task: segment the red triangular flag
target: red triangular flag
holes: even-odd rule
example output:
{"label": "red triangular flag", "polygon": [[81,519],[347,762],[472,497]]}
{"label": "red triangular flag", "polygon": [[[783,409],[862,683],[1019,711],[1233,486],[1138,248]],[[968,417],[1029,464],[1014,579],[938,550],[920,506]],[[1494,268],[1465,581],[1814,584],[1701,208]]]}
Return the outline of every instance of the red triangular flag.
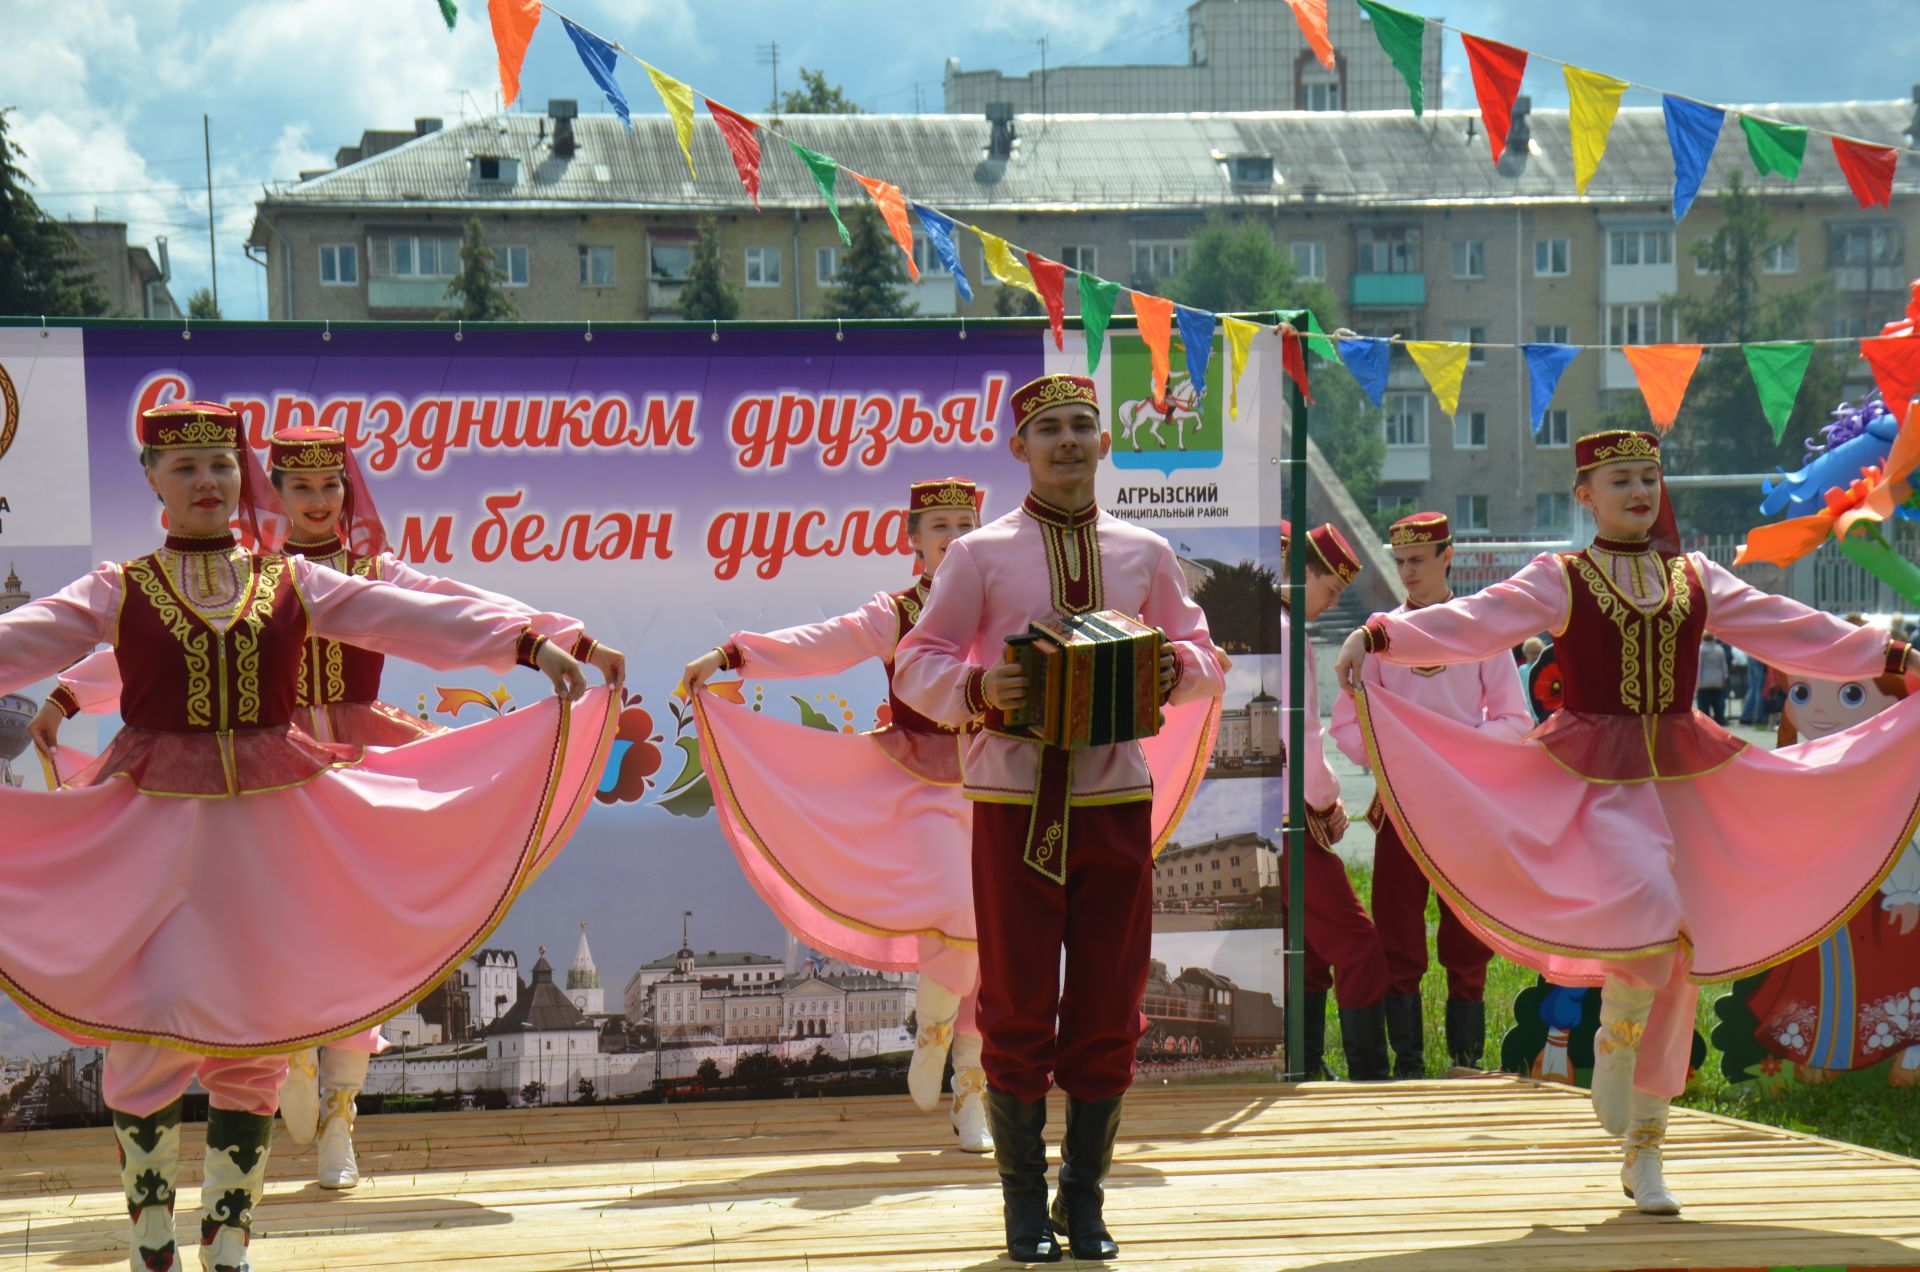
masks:
{"label": "red triangular flag", "polygon": [[1024,255],[1030,273],[1046,309],[1057,350],[1064,351],[1064,282],[1066,267],[1062,264],[1040,256],[1028,250]]}
{"label": "red triangular flag", "polygon": [[1330,72],[1336,69],[1336,57],[1328,35],[1328,0],[1288,0],[1302,33],[1321,65]]}
{"label": "red triangular flag", "polygon": [[1672,344],[1668,345],[1629,345],[1621,348],[1634,371],[1655,428],[1663,434],[1673,427],[1687,387],[1701,357],[1703,346],[1696,344]]}
{"label": "red triangular flag", "polygon": [[1868,144],[1836,136],[1832,140],[1833,149],[1856,199],[1862,207],[1890,206],[1893,180],[1899,153],[1892,148]]}
{"label": "red triangular flag", "polygon": [[1920,337],[1909,335],[1862,339],[1862,354],[1871,365],[1884,402],[1897,416],[1904,414],[1902,405],[1911,401],[1920,385]]}
{"label": "red triangular flag", "polygon": [[1314,400],[1310,391],[1308,374],[1304,358],[1304,345],[1298,333],[1289,323],[1276,328],[1282,335],[1283,367],[1301,391],[1304,402],[1310,405]]}
{"label": "red triangular flag", "polygon": [[1511,121],[1511,112],[1519,91],[1528,59],[1528,51],[1463,33],[1461,38],[1469,57],[1471,72],[1494,162],[1499,162],[1505,150]]}
{"label": "red triangular flag", "polygon": [[521,68],[531,39],[540,20],[544,8],[539,0],[488,0],[489,17],[496,44],[497,58],[503,93],[503,105],[510,108],[518,96]]}
{"label": "red triangular flag", "polygon": [[707,97],[706,104],[726,143],[743,186],[750,196],[757,212],[760,175],[761,150],[757,137],[758,124]]}

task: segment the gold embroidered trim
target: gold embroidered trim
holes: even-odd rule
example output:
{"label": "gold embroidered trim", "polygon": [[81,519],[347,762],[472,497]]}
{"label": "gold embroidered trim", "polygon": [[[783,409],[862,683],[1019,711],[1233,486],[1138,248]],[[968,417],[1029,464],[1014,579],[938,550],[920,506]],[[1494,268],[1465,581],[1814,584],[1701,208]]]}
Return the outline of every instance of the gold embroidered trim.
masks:
{"label": "gold embroidered trim", "polygon": [[140,559],[123,566],[123,574],[140,590],[170,633],[180,644],[187,675],[186,717],[189,727],[210,727],[213,723],[211,662],[208,630],[196,630],[188,618],[186,608],[176,601],[148,559]]}
{"label": "gold embroidered trim", "polygon": [[[1062,616],[1090,613],[1105,609],[1103,584],[1095,522],[1072,528],[1063,528],[1036,518],[1045,549],[1052,603],[1056,612]],[[1073,588],[1082,589],[1087,599],[1080,604],[1069,598]]]}
{"label": "gold embroidered trim", "polygon": [[1646,1021],[1629,1018],[1621,1018],[1612,1021],[1595,1034],[1594,1048],[1599,1054],[1610,1057],[1623,1050],[1629,1051],[1639,1048],[1646,1029]]}
{"label": "gold embroidered trim", "polygon": [[261,557],[251,600],[244,603],[232,629],[237,671],[237,720],[243,724],[259,724],[261,703],[259,637],[266,620],[272,616],[276,592],[287,570],[287,559],[282,556]]}
{"label": "gold embroidered trim", "polygon": [[1677,647],[1679,634],[1691,611],[1693,593],[1688,581],[1684,557],[1674,557],[1668,564],[1668,603],[1659,615],[1656,649],[1659,698],[1655,709],[1662,712],[1675,703],[1677,692]]}
{"label": "gold embroidered trim", "polygon": [[344,445],[312,443],[297,451],[281,446],[274,446],[272,464],[275,471],[306,471],[340,469],[344,467],[345,459]]}
{"label": "gold embroidered trim", "polygon": [[238,429],[234,423],[217,421],[205,414],[195,414],[189,423],[176,427],[162,427],[156,430],[153,449],[198,448],[233,448],[238,446]]}
{"label": "gold embroidered trim", "polygon": [[1620,695],[1623,707],[1629,713],[1648,714],[1646,687],[1642,682],[1643,647],[1642,640],[1646,617],[1624,601],[1601,569],[1584,556],[1569,558],[1570,569],[1578,571],[1603,616],[1614,623],[1622,639]]}

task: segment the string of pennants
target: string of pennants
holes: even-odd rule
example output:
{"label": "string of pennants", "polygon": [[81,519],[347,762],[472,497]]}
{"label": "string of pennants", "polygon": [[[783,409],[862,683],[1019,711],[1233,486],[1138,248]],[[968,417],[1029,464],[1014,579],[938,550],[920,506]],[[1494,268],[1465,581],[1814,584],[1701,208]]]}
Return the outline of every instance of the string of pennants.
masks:
{"label": "string of pennants", "polygon": [[[641,64],[666,109],[690,173],[696,176],[691,149],[696,104],[703,102],[720,132],[742,185],[758,211],[763,133],[785,143],[819,188],[843,244],[851,243],[839,206],[838,177],[843,171],[868,193],[901,252],[909,278],[919,281],[911,228],[916,221],[963,299],[974,294],[955,237],[962,229],[978,237],[986,267],[1000,283],[1020,287],[1043,304],[1057,349],[1064,349],[1066,276],[1074,275],[1090,374],[1096,370],[1122,293],[1128,295],[1138,330],[1150,353],[1155,407],[1165,410],[1172,340],[1178,334],[1193,392],[1204,395],[1216,331],[1223,335],[1229,367],[1229,416],[1238,419],[1237,390],[1260,322],[1211,312],[1130,288],[1042,256],[925,204],[910,202],[896,185],[858,172],[715,100],[553,9],[592,79],[631,132],[631,108],[614,72],[621,56]],[[1859,345],[1887,401],[1909,401],[1920,387],[1919,319],[1902,335],[1745,344],[1655,344],[1618,347],[1632,367],[1654,424],[1663,433],[1672,428],[1695,369],[1708,349],[1741,349],[1776,441],[1782,437],[1816,345]],[[1474,350],[1507,349],[1520,353],[1529,377],[1531,427],[1537,437],[1562,375],[1582,350],[1608,346],[1407,340],[1326,332],[1311,310],[1277,311],[1272,329],[1283,337],[1283,366],[1311,403],[1304,348],[1345,366],[1377,407],[1384,401],[1393,346],[1404,347],[1448,417],[1455,415]],[[1630,83],[1565,66],[1574,97],[1576,169],[1582,193],[1599,161],[1620,95]],[[1497,162],[1528,54],[1461,33],[1468,46],[1483,113]],[[1668,133],[1693,139],[1689,149],[1676,140],[1676,218],[1692,203],[1720,124],[1705,130],[1705,104],[1668,95]],[[520,66],[546,6],[542,0],[488,0],[505,104],[518,99]],[[1368,13],[1386,50],[1407,78],[1416,114],[1423,108],[1419,43],[1427,19],[1368,0],[1356,0]],[[1809,130],[1741,115],[1755,162],[1768,170],[1796,176]],[[1324,0],[1289,0],[1319,60],[1331,65]],[[1884,201],[1879,180],[1865,193],[1843,153],[1841,161],[1858,198]],[[1896,158],[1888,147],[1883,175],[1889,191]],[[437,0],[451,30],[455,0]],[[1834,136],[1835,150],[1865,144]],[[1593,104],[1609,97],[1613,106],[1601,113]],[[1692,121],[1676,134],[1675,118]]]}

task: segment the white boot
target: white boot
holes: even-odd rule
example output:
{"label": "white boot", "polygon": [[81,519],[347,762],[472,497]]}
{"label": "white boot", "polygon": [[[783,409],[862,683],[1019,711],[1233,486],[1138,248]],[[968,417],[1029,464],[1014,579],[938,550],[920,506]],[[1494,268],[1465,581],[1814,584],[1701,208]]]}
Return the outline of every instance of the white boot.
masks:
{"label": "white boot", "polygon": [[319,1107],[318,1051],[314,1048],[305,1048],[290,1055],[287,1072],[280,1095],[280,1115],[287,1135],[295,1143],[303,1146],[312,1142],[317,1130]]}
{"label": "white boot", "polygon": [[206,1152],[202,1188],[200,1263],[203,1272],[253,1272],[249,1251],[253,1213],[263,1194],[272,1133],[272,1117],[211,1108],[206,1125]]}
{"label": "white boot", "polygon": [[178,1101],[145,1118],[113,1111],[113,1125],[120,1155],[122,1182],[131,1221],[129,1263],[132,1272],[174,1272],[177,1267],[174,1208],[182,1104]]}
{"label": "white boot", "polygon": [[994,1147],[986,1110],[986,1076],[981,1064],[982,1037],[977,1034],[961,1034],[956,1037],[952,1049],[954,1065],[953,1093],[950,1120],[962,1151],[973,1153],[991,1153]]}
{"label": "white boot", "polygon": [[915,1010],[917,1025],[915,1047],[908,1074],[909,1091],[917,1107],[925,1111],[937,1109],[949,1050],[953,1040],[953,1026],[958,1015],[959,999],[950,989],[923,975],[918,982]]}
{"label": "white boot", "polygon": [[1593,1040],[1594,1062],[1591,1085],[1592,1106],[1603,1128],[1611,1135],[1624,1136],[1628,1129],[1634,1070],[1655,994],[1653,989],[1634,989],[1610,977],[1602,990],[1599,1026]]}
{"label": "white boot", "polygon": [[317,1181],[322,1188],[341,1190],[354,1188],[360,1181],[353,1137],[353,1129],[358,1089],[353,1087],[325,1087],[321,1092],[322,1111],[318,1139]]}
{"label": "white boot", "polygon": [[1635,1090],[1630,1099],[1630,1129],[1627,1137],[1621,1180],[1626,1196],[1634,1200],[1640,1213],[1655,1215],[1676,1215],[1680,1213],[1680,1204],[1667,1187],[1663,1175],[1662,1149],[1668,1120],[1669,1103],[1667,1099]]}

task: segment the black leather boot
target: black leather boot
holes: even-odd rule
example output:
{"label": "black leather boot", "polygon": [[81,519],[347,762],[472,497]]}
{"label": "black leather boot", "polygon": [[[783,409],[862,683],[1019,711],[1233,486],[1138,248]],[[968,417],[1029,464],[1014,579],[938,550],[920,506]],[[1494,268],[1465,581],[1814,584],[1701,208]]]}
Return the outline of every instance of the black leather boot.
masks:
{"label": "black leather boot", "polygon": [[1339,1012],[1350,1081],[1384,1081],[1390,1078],[1386,1029],[1386,1011],[1383,1003],[1363,1008],[1341,1008]]}
{"label": "black leather boot", "polygon": [[1390,994],[1384,1001],[1386,1027],[1394,1058],[1393,1077],[1397,1079],[1418,1079],[1424,1077],[1424,1023],[1421,997],[1416,994]]}
{"label": "black leather boot", "polygon": [[1049,1226],[1045,1147],[1046,1099],[1028,1103],[989,1084],[986,1097],[996,1160],[1002,1184],[1006,1244],[1009,1257],[1016,1263],[1058,1263],[1064,1254]]}
{"label": "black leather boot", "polygon": [[1075,1260],[1098,1261],[1116,1258],[1120,1251],[1103,1221],[1104,1180],[1110,1168],[1124,1095],[1098,1101],[1082,1101],[1069,1096],[1058,1191],[1049,1215],[1055,1232],[1067,1236]]}
{"label": "black leather boot", "polygon": [[1446,1032],[1448,1049],[1453,1065],[1477,1070],[1482,1066],[1486,1043],[1486,1019],[1484,1001],[1449,999],[1446,1004]]}
{"label": "black leather boot", "polygon": [[1302,1072],[1302,1080],[1327,1080],[1331,1077],[1325,1065],[1325,1041],[1328,994],[1324,991],[1306,993],[1303,1004],[1304,1022],[1304,1052],[1300,1064],[1289,1066]]}

